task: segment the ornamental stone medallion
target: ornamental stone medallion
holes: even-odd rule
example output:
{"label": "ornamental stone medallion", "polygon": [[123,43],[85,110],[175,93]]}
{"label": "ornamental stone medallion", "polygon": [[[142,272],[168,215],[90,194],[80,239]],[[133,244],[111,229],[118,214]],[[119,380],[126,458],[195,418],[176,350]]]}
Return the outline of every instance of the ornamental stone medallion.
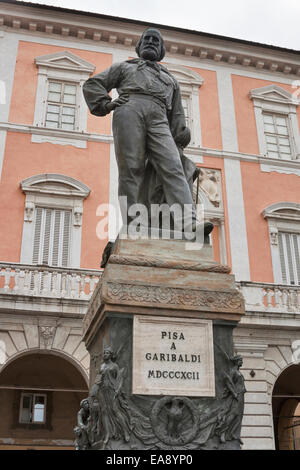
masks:
{"label": "ornamental stone medallion", "polygon": [[185,396],[215,396],[213,343],[212,324],[211,320],[193,319],[185,319],[170,317],[136,316],[134,317],[133,340],[133,394]]}

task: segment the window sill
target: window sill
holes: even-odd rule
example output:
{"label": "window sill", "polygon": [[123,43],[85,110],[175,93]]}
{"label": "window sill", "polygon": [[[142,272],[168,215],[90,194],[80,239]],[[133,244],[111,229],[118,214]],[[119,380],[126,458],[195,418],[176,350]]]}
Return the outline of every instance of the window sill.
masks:
{"label": "window sill", "polygon": [[53,429],[52,426],[46,423],[19,423],[19,422],[13,427],[15,428],[31,430],[39,430],[44,429],[51,430]]}
{"label": "window sill", "polygon": [[12,123],[8,123],[0,122],[0,130],[4,130],[12,132],[19,132],[33,135],[31,141],[35,143],[41,143],[48,142],[60,145],[72,145],[79,148],[86,148],[87,144],[87,141],[106,143],[112,143],[113,139],[112,135],[106,134],[95,134],[77,131],[70,131],[59,129],[53,129],[31,125]]}
{"label": "window sill", "polygon": [[43,133],[38,133],[32,132],[31,143],[50,143],[60,145],[71,145],[78,148],[87,148],[87,141],[84,139],[79,139],[77,135],[74,135],[75,133],[71,131],[73,134],[66,133],[66,131],[59,132],[59,129],[54,131],[46,128]]}
{"label": "window sill", "polygon": [[261,171],[266,172],[273,172],[289,174],[294,174],[300,177],[300,160],[299,158],[291,160],[287,160],[271,159],[262,155],[260,158],[260,163]]}

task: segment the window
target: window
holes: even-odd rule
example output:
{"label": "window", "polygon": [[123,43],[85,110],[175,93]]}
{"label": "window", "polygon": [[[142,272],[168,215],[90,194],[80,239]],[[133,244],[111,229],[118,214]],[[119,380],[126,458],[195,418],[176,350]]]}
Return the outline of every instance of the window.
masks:
{"label": "window", "polygon": [[81,89],[83,84],[95,70],[95,66],[76,55],[68,51],[62,51],[57,53],[40,56],[35,59],[35,63],[38,69],[38,79],[34,118],[34,126],[45,129],[43,133],[33,131],[32,138],[32,142],[38,143],[45,142],[49,142],[64,145],[73,145],[80,148],[86,148],[86,140],[82,139],[82,133],[86,132],[87,120],[87,109]]}
{"label": "window", "polygon": [[294,285],[300,285],[300,255],[299,257],[300,249],[300,233],[294,233],[278,232],[278,242],[280,255],[280,259],[282,279],[283,283]]}
{"label": "window", "polygon": [[46,394],[34,393],[21,393],[20,407],[19,422],[24,424],[28,423],[29,424],[42,424],[46,422],[46,406],[47,398]]}
{"label": "window", "polygon": [[76,99],[77,89],[76,85],[68,83],[54,81],[50,81],[48,91],[46,112],[45,123],[46,127],[73,130],[75,129],[76,105]]}
{"label": "window", "polygon": [[71,211],[36,207],[35,227],[33,245],[33,255],[32,264],[43,264],[51,266],[65,267],[69,265],[70,231]]}
{"label": "window", "polygon": [[264,129],[265,134],[267,151],[267,155],[272,158],[291,159],[291,151],[289,129],[287,116],[283,115],[279,115],[266,113],[263,113]]}
{"label": "window", "polygon": [[279,284],[296,285],[300,285],[300,204],[292,203],[286,203],[282,202],[270,206],[263,211],[263,216],[267,219],[269,230],[271,251],[274,277],[274,282]]}
{"label": "window", "polygon": [[192,70],[188,68],[172,64],[165,64],[172,75],[175,77],[179,84],[181,92],[182,102],[185,114],[187,126],[190,128],[191,134],[191,141],[188,148],[201,147],[201,133],[200,118],[199,95],[199,87],[203,84],[203,80],[201,76]]}
{"label": "window", "polygon": [[[300,169],[291,162],[299,161],[300,155],[299,129],[298,125],[297,112],[298,101],[294,99],[292,94],[277,85],[270,85],[268,86],[251,90],[250,97],[253,101],[256,120],[259,147],[259,151],[262,158],[261,167],[262,171],[278,171],[298,174]],[[282,162],[277,164],[276,160],[286,162],[287,171],[286,172]],[[268,160],[273,160],[269,164]]]}
{"label": "window", "polygon": [[21,187],[26,196],[20,262],[26,264],[44,264],[50,266],[80,268],[83,201],[90,194],[90,189],[83,183],[66,175],[52,174],[42,174],[29,177],[21,182]]}

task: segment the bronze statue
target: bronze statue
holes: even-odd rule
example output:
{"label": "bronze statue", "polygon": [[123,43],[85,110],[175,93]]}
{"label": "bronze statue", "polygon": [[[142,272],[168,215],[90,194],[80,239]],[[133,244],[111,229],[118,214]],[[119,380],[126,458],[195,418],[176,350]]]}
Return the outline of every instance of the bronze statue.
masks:
{"label": "bronze statue", "polygon": [[101,409],[101,421],[102,427],[101,431],[103,444],[104,449],[110,439],[124,439],[125,443],[129,441],[131,428],[128,407],[126,400],[121,391],[123,380],[124,369],[120,369],[118,365],[114,361],[115,357],[110,347],[105,347],[103,354],[103,362],[96,377],[94,385],[90,393],[94,395],[97,389]]}
{"label": "bronze statue", "polygon": [[81,401],[80,405],[80,409],[77,415],[77,425],[74,430],[76,436],[75,445],[76,450],[86,450],[90,447],[89,436],[89,423],[90,413],[89,400],[90,399],[86,398]]}
{"label": "bronze statue", "polygon": [[127,394],[129,383],[125,368],[120,368],[116,361],[123,349],[124,344],[118,348],[116,355],[110,346],[104,348],[101,363],[90,391],[89,397],[81,401],[81,407],[78,413],[78,425],[74,430],[76,435],[75,448],[80,450],[97,449],[114,449],[114,445],[123,446],[127,449],[141,448],[146,449],[214,449],[220,448],[237,449],[242,443],[240,436],[243,413],[245,388],[243,376],[239,370],[242,365],[242,360],[241,356],[230,357],[220,346],[216,347],[221,353],[218,359],[223,365],[222,373],[223,379],[219,393],[215,399],[207,398],[201,404],[191,398],[170,396],[152,398],[150,403],[144,408],[144,402],[139,396],[137,401]]}
{"label": "bronze statue", "polygon": [[[164,41],[159,30],[150,27],[142,35],[136,47],[139,58],[114,64],[108,69],[87,80],[82,88],[88,106],[92,114],[103,117],[114,110],[113,129],[116,156],[119,172],[119,197],[126,196],[128,210],[125,214],[121,201],[120,203],[123,220],[126,225],[133,218],[127,213],[134,204],[141,203],[148,207],[152,204],[166,202],[169,207],[176,203],[181,208],[189,208],[191,224],[188,228],[183,226],[183,220],[174,220],[174,227],[192,231],[196,229],[196,213],[193,201],[191,185],[196,168],[194,164],[183,155],[183,149],[190,142],[190,132],[187,126],[181,99],[180,89],[176,80],[165,67],[158,63],[165,55]],[[109,92],[115,87],[120,96],[112,102]],[[207,235],[213,228],[213,224],[205,223],[203,234]]]}
{"label": "bronze statue", "polygon": [[244,382],[244,378],[239,369],[242,367],[243,361],[242,356],[238,355],[230,359],[233,365],[229,374],[225,373],[224,382],[225,388],[223,398],[229,401],[226,418],[224,419],[225,429],[220,438],[221,442],[225,442],[227,440],[238,440],[242,445],[243,443],[240,437],[241,424],[243,416],[244,406],[244,395],[246,391]]}

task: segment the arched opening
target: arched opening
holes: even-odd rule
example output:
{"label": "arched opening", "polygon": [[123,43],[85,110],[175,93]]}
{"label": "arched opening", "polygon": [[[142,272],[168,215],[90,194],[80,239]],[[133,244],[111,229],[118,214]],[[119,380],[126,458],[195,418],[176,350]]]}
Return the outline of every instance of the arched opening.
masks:
{"label": "arched opening", "polygon": [[272,404],[273,408],[274,428],[276,450],[300,450],[300,364],[294,364],[285,369],[278,378],[275,384],[273,391]]}
{"label": "arched opening", "polygon": [[40,351],[33,353],[27,353],[10,362],[0,373],[0,400],[1,406],[0,443],[0,449],[56,449],[73,449],[74,434],[73,429],[76,424],[76,418],[80,402],[88,393],[88,387],[84,376],[76,366],[60,355],[52,354],[47,351]]}

